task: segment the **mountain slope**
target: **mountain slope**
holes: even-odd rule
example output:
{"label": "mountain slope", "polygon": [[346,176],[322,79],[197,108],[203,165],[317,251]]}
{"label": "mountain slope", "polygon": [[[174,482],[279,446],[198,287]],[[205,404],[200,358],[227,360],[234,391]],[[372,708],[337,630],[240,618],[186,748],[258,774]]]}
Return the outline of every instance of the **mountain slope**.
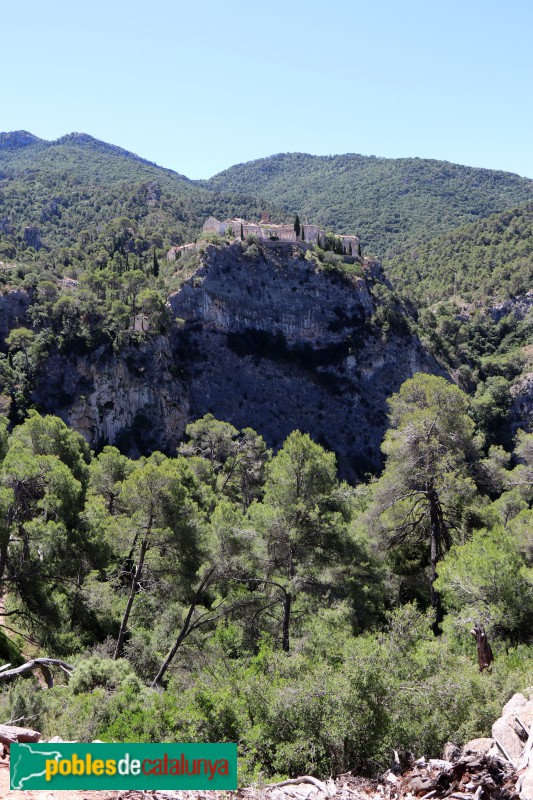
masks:
{"label": "mountain slope", "polygon": [[[357,232],[366,251],[387,258],[456,227],[532,199],[533,181],[512,174],[423,159],[389,159],[352,155],[320,157],[300,153],[282,154],[235,166],[206,181],[195,181],[83,133],[72,133],[51,143],[24,131],[0,134],[0,247],[4,244],[3,258],[23,258],[27,247],[52,251],[63,248],[75,248],[65,256],[70,262],[95,256],[103,245],[98,240],[104,226],[124,218],[140,243],[137,249],[164,248],[196,237],[207,215],[222,217],[238,215],[257,219],[262,210],[269,210],[274,222],[296,213],[338,232]],[[29,226],[38,228],[37,232],[24,233]]]}
{"label": "mountain slope", "polygon": [[495,302],[526,293],[530,290],[533,282],[533,201],[508,211],[493,215],[478,222],[455,229],[444,235],[416,247],[410,248],[387,264],[387,274],[397,289],[407,292],[423,303],[430,303],[458,296],[469,302],[479,300]]}
{"label": "mountain slope", "polygon": [[73,133],[65,135],[54,141],[43,140],[25,131],[17,131],[8,133],[0,133],[0,163],[9,174],[14,175],[36,169],[44,173],[48,171],[57,172],[71,166],[76,168],[79,178],[88,182],[100,182],[104,179],[109,182],[122,181],[132,179],[153,179],[157,173],[160,179],[165,176],[172,187],[183,183],[191,185],[192,181],[176,172],[162,167],[118,146],[104,142],[84,133]]}
{"label": "mountain slope", "polygon": [[64,263],[82,263],[106,249],[107,239],[128,229],[131,251],[139,255],[154,246],[163,249],[195,237],[207,216],[214,214],[223,217],[238,214],[257,217],[261,209],[253,198],[209,190],[170,170],[162,168],[120,148],[100,141],[85,134],[70,134],[54,142],[45,141],[23,131],[0,135],[0,260],[32,260],[33,252],[27,253],[28,248],[50,254]]}
{"label": "mountain slope", "polygon": [[516,208],[459,228],[419,246],[413,247],[387,264],[387,276],[409,304],[419,323],[419,331],[428,348],[456,377],[462,388],[474,394],[478,422],[485,425],[485,433],[511,449],[513,436],[518,428],[532,429],[533,425],[533,220],[533,203],[529,202]]}
{"label": "mountain slope", "polygon": [[[350,430],[341,421],[356,412],[364,422],[356,465],[344,466],[352,475],[365,460],[376,466],[374,429],[383,434],[384,397],[395,388],[383,378],[370,403],[379,416],[367,413],[368,391],[363,381],[374,356],[392,375],[409,327],[395,299],[381,281],[375,286],[375,306],[354,341],[365,341],[395,334],[384,352],[343,364],[346,347],[357,350],[348,331],[337,349],[314,355],[300,342],[295,352],[276,335],[282,309],[299,298],[300,282],[293,283],[290,303],[275,290],[278,308],[266,290],[262,259],[248,255],[237,280],[233,273],[238,267],[229,263],[212,302],[223,319],[224,281],[240,302],[231,312],[243,329],[202,331],[201,304],[196,321],[172,300],[172,315],[168,313],[167,297],[189,280],[201,281],[202,275],[194,274],[206,243],[179,252],[177,262],[162,258],[166,248],[194,238],[208,214],[256,217],[269,203],[232,192],[236,189],[288,192],[317,204],[316,220],[325,208],[338,229],[367,231],[341,221],[357,211],[371,228],[367,240],[405,253],[387,262],[387,274],[392,283],[419,306],[430,306],[417,316],[426,347],[411,349],[412,368],[438,369],[427,349],[471,391],[492,377],[526,381],[530,369],[529,296],[492,314],[493,304],[527,292],[532,276],[532,202],[484,220],[478,218],[496,204],[520,194],[529,196],[533,182],[517,176],[416,159],[392,160],[347,156],[320,158],[298,154],[279,156],[232,168],[225,195],[220,176],[207,183],[195,182],[85,134],[72,134],[50,143],[21,131],[0,136],[0,263],[2,339],[15,325],[30,324],[36,334],[28,360],[20,350],[14,360],[0,357],[0,378],[9,390],[13,414],[23,413],[29,401],[32,376],[40,363],[57,350],[57,392],[50,394],[51,411],[62,408],[61,391],[79,385],[79,396],[89,396],[76,374],[82,356],[87,374],[98,349],[113,351],[108,371],[116,377],[127,373],[118,355],[133,340],[169,335],[173,318],[187,319],[185,353],[195,356],[181,365],[170,347],[168,375],[150,382],[156,394],[146,407],[173,404],[173,375],[196,387],[184,402],[177,400],[169,428],[180,433],[191,408],[197,417],[208,411],[262,430],[274,445],[295,427],[305,427],[348,459]],[[117,420],[113,403],[108,424],[101,430],[89,423],[91,441],[112,440],[137,422]],[[140,412],[138,425],[163,431],[168,423],[143,416],[145,389],[136,384],[124,405]],[[335,333],[344,317],[351,318],[348,287],[342,283],[329,324]],[[269,314],[261,324],[243,322],[256,295]],[[297,416],[290,416],[268,399],[278,396],[282,386],[283,398],[296,398]],[[477,222],[424,243],[434,230],[446,230],[455,221],[475,217]],[[313,279],[320,304],[329,291],[323,282]],[[240,400],[230,388],[235,375],[242,375]],[[144,325],[138,314],[150,319],[149,337],[134,326]],[[319,270],[335,270],[335,264],[322,255]],[[197,352],[204,352],[209,368],[194,363]],[[324,367],[329,359],[344,366],[329,373]],[[32,398],[41,408],[46,405],[47,383],[44,395]],[[108,397],[94,413],[107,415]],[[398,228],[378,226],[395,216]],[[412,372],[406,364],[394,387]],[[156,444],[168,442],[165,432],[156,434]],[[65,359],[72,359],[68,375],[62,372]],[[272,217],[288,215],[271,205]],[[16,346],[4,341],[0,345],[4,353]],[[36,365],[25,378],[24,370],[30,362]],[[458,303],[441,304],[454,296]],[[290,383],[296,372],[302,381]],[[528,398],[522,404],[529,414]]]}
{"label": "mountain slope", "polygon": [[340,232],[355,232],[362,237],[363,247],[381,257],[387,257],[402,250],[409,243],[424,241],[457,226],[514,206],[531,198],[533,193],[533,181],[510,173],[474,168],[438,161],[414,158],[388,159],[357,155],[315,156],[299,153],[286,153],[234,166],[205,182],[204,186],[221,191],[246,192],[281,205],[292,213],[299,213]]}

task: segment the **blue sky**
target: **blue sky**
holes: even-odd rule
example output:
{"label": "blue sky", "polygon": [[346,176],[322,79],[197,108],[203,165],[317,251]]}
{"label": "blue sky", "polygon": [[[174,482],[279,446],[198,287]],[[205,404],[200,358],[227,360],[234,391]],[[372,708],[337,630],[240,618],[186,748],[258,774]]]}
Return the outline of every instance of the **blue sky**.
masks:
{"label": "blue sky", "polygon": [[389,157],[417,156],[510,171],[533,178],[533,120],[531,34],[533,27],[533,4],[528,0],[449,0],[445,3],[419,0],[328,0],[273,0],[269,2],[153,0],[149,3],[136,0],[92,0],[81,5],[68,0],[27,0],[23,3],[4,3],[0,14],[2,71],[0,130],[24,129],[50,140],[72,131],[84,131],[193,178],[206,178],[234,164],[280,152],[299,151],[317,154],[356,153]]}

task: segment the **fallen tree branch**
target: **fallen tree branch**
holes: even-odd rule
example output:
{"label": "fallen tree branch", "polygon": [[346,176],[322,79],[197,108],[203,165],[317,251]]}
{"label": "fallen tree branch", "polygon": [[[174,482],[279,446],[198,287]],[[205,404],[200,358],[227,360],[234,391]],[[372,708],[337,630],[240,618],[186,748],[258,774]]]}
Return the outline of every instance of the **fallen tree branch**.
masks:
{"label": "fallen tree branch", "polygon": [[4,725],[0,724],[0,743],[9,748],[12,743],[35,743],[39,741],[41,737],[41,733],[33,730],[16,726]]}
{"label": "fallen tree branch", "polygon": [[18,667],[11,669],[6,669],[0,672],[0,681],[10,680],[12,678],[32,672],[36,669],[40,669],[49,688],[53,688],[53,677],[50,667],[57,666],[69,676],[75,668],[60,659],[48,658],[36,658]]}
{"label": "fallen tree branch", "polygon": [[518,764],[518,770],[524,769],[528,766],[529,762],[530,755],[533,745],[533,725],[531,725],[528,736],[528,741],[527,739],[526,745]]}
{"label": "fallen tree branch", "polygon": [[524,731],[527,737],[530,733],[530,728],[523,722],[518,714],[516,714],[515,717],[516,720]]}
{"label": "fallen tree branch", "polygon": [[301,783],[310,783],[312,784],[327,796],[331,796],[326,784],[311,776],[300,776],[300,777],[286,780],[265,786],[265,788],[271,789],[272,788],[277,788],[290,785],[297,785]]}
{"label": "fallen tree branch", "polygon": [[504,746],[498,739],[499,738],[494,737],[494,741],[495,743],[502,753],[507,761],[516,769],[516,764],[507,751]]}

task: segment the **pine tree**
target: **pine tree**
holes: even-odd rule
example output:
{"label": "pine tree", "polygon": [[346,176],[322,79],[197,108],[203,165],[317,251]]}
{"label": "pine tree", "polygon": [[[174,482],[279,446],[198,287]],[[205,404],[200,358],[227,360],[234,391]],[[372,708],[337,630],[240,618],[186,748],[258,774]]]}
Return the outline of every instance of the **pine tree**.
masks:
{"label": "pine tree", "polygon": [[374,500],[373,514],[380,518],[389,546],[419,545],[425,543],[430,570],[430,600],[435,613],[434,632],[439,635],[443,612],[440,594],[435,587],[438,563],[452,544],[455,531],[461,533],[465,508],[476,499],[476,487],[472,479],[475,463],[479,456],[477,442],[474,436],[474,423],[469,415],[469,399],[461,390],[441,377],[418,373],[402,385],[399,392],[389,399],[391,426],[385,436],[381,449],[387,457],[386,466],[377,485]]}

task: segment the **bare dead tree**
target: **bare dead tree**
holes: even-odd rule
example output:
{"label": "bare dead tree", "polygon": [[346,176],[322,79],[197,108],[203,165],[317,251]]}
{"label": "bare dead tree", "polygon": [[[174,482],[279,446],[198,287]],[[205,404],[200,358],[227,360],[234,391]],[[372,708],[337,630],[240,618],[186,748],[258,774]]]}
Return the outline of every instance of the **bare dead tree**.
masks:
{"label": "bare dead tree", "polygon": [[477,652],[479,668],[480,672],[491,667],[493,659],[493,654],[484,629],[482,625],[476,623],[474,628],[469,632],[475,637],[477,646]]}

